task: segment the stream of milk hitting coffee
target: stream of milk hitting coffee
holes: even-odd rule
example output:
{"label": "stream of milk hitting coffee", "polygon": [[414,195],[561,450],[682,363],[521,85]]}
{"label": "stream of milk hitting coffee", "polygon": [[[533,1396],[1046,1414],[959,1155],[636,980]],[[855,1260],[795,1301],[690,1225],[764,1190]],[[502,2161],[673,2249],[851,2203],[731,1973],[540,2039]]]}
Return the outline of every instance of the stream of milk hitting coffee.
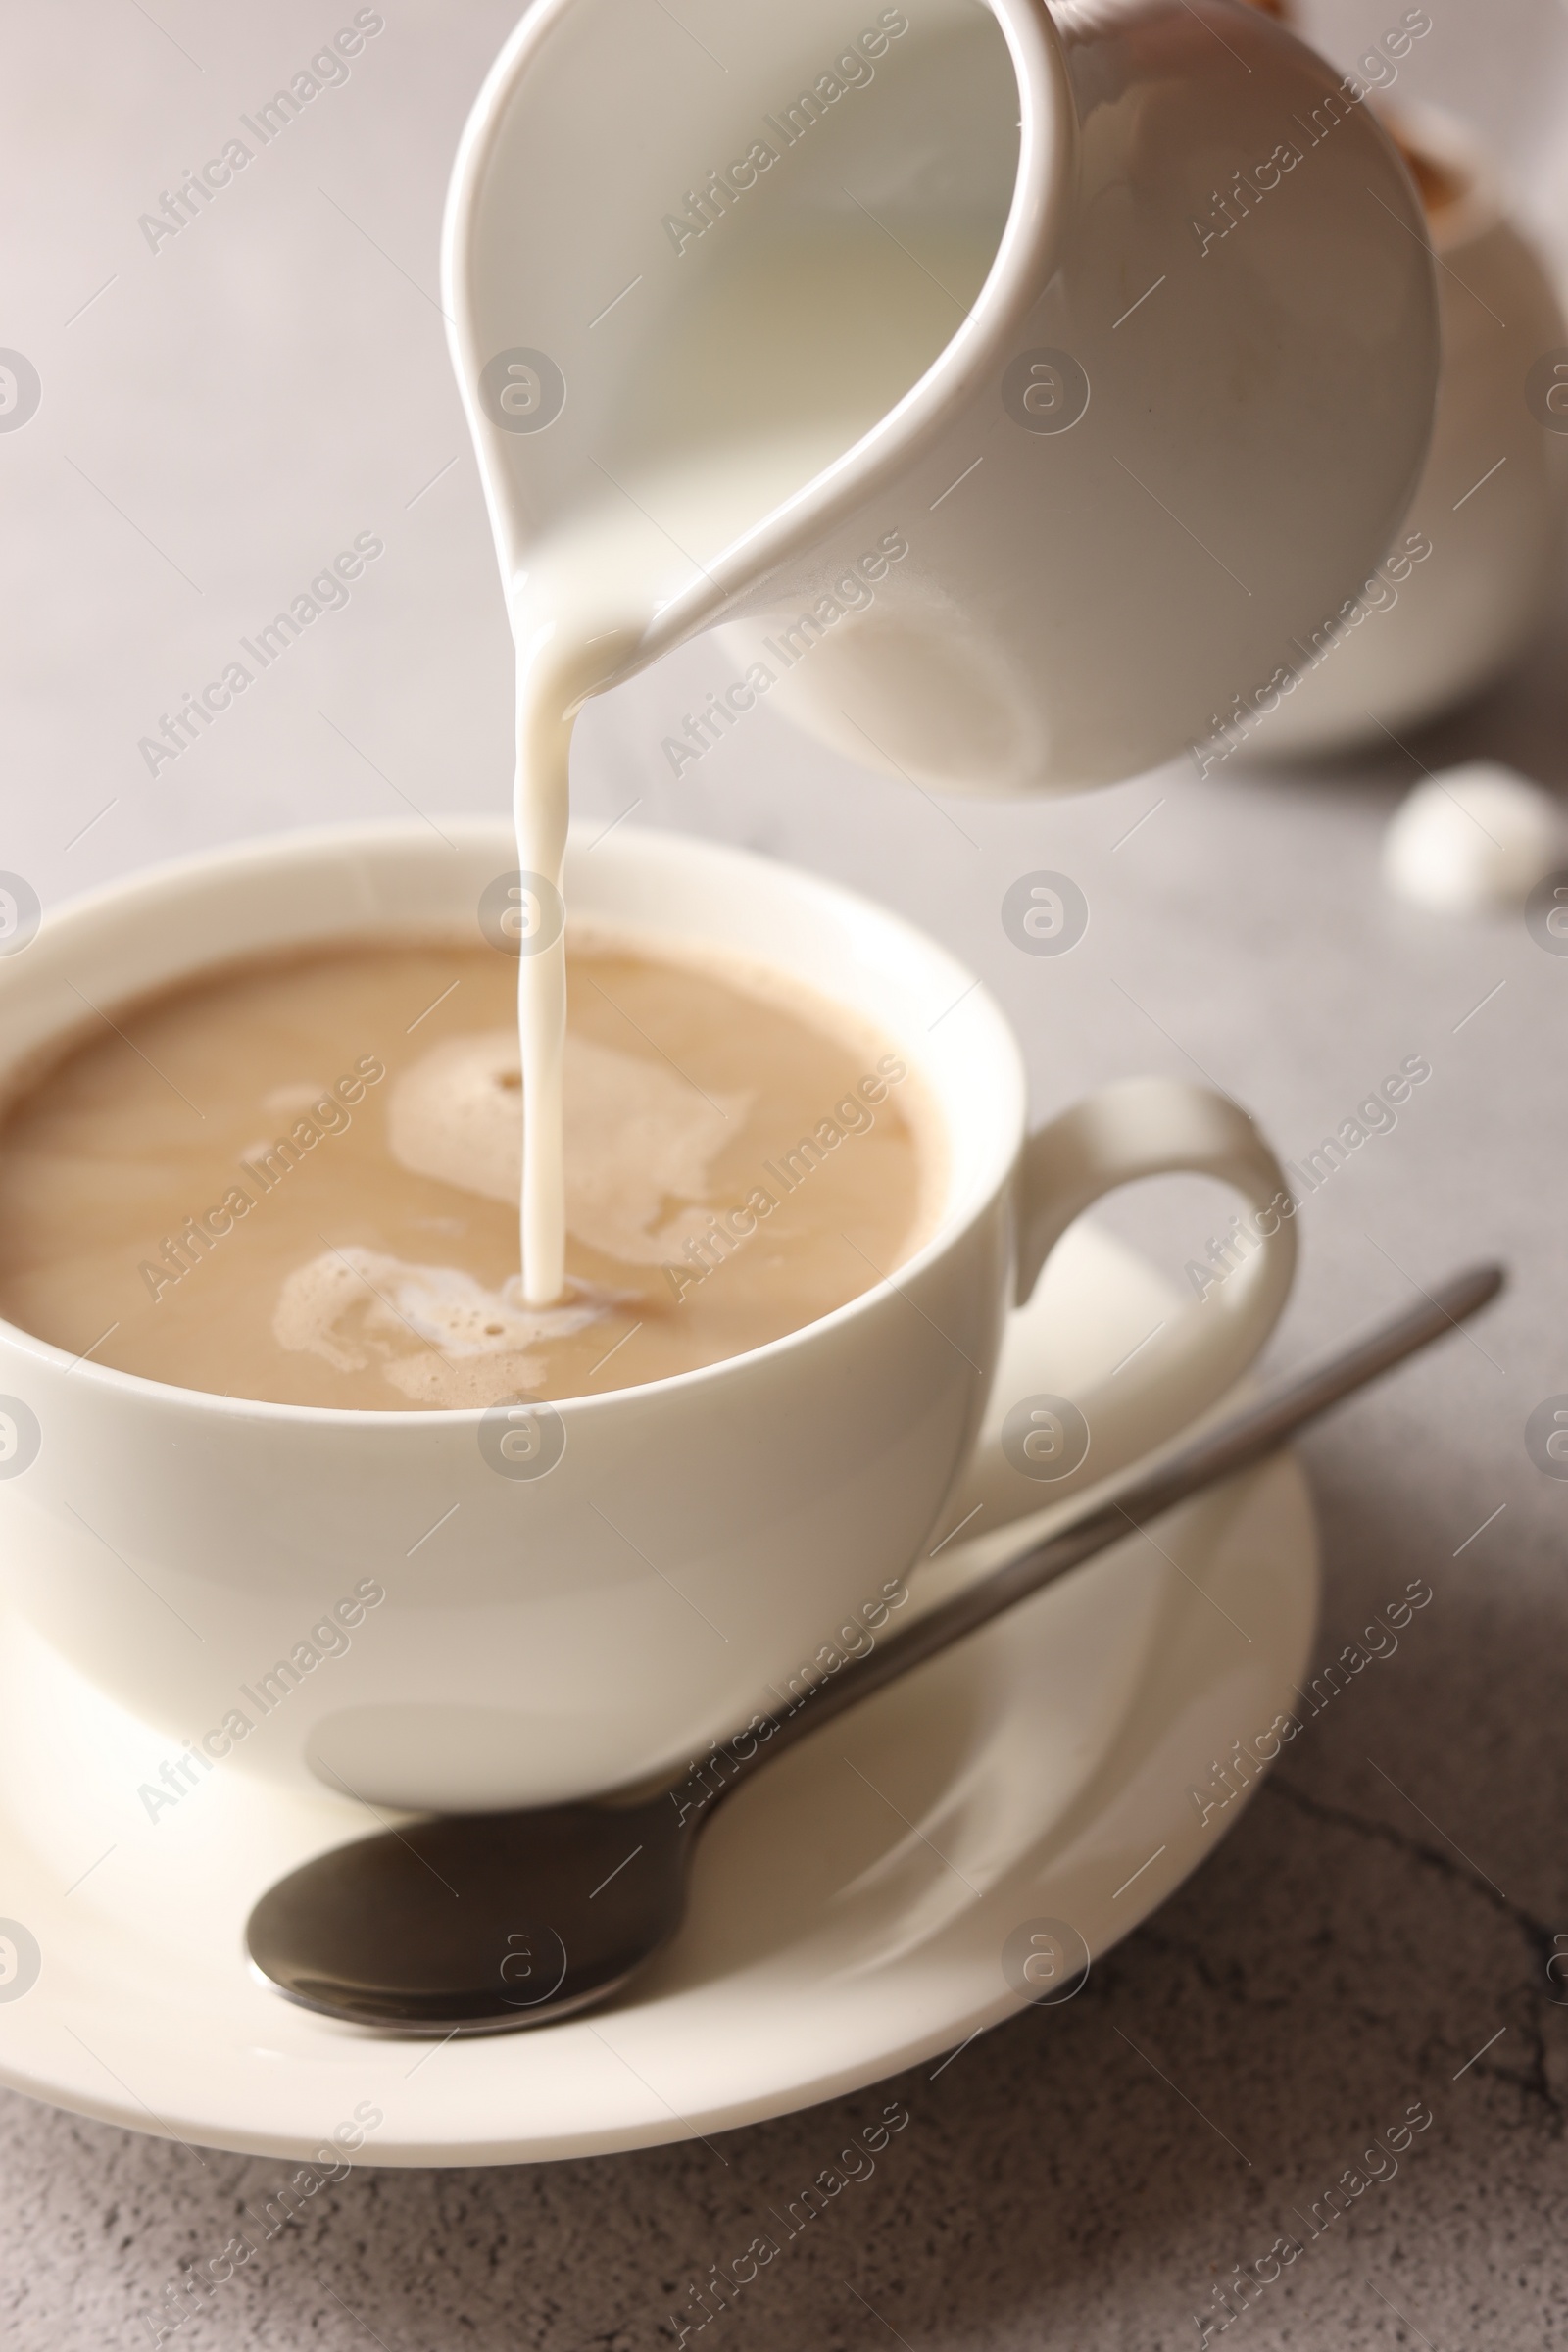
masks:
{"label": "stream of milk hitting coffee", "polygon": [[[598,467],[604,490],[531,550],[528,571],[514,579],[508,605],[517,652],[517,760],[514,816],[522,888],[518,1012],[524,1118],[520,1225],[522,1296],[527,1305],[549,1306],[566,1290],[563,1092],[566,1006],[564,885],[570,738],[581,704],[627,674],[649,624],[670,594],[672,549],[693,577],[857,441],[931,363],[961,321],[990,265],[989,243],[951,236],[939,258],[942,275],[845,231],[829,248],[784,255],[732,287],[705,345],[702,320],[680,319],[681,368],[656,361],[639,378],[649,401],[670,408],[677,372],[685,380],[684,416],[672,418],[665,446],[684,450],[678,464],[645,460],[625,489]],[[693,378],[701,385],[705,433],[690,425]]]}
{"label": "stream of milk hitting coffee", "polygon": [[651,547],[646,501],[676,516],[684,537],[711,550],[720,548],[816,470],[823,457],[797,444],[775,442],[761,449],[718,454],[686,478],[640,485],[641,505],[610,492],[604,503],[540,551],[512,607],[517,653],[517,761],[514,813],[522,888],[518,1017],[524,1115],[520,1226],[522,1296],[528,1305],[552,1305],[566,1289],[564,1066],[566,1018],[564,862],[569,814],[569,750],[576,714],[589,695],[616,682],[655,612],[654,564],[667,572],[668,548]]}

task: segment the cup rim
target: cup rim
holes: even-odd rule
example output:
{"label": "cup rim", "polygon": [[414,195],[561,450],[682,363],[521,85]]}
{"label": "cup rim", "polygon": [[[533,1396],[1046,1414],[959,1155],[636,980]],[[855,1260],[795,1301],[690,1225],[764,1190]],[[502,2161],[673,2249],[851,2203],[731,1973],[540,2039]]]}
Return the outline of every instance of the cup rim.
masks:
{"label": "cup rim", "polygon": [[[747,877],[785,875],[791,889],[843,924],[874,925],[925,957],[944,964],[964,989],[962,1003],[989,1028],[992,1046],[1011,1066],[1013,1101],[997,1113],[1005,1135],[965,1202],[945,1201],[933,1232],[914,1253],[843,1305],[753,1348],[630,1388],[539,1400],[564,1420],[588,1419],[700,1387],[822,1343],[823,1336],[883,1306],[889,1297],[950,1253],[983,1217],[1013,1174],[1025,1126],[1027,1080],[1017,1036],[990,991],[940,943],[905,917],[855,891],[780,859],[662,828],[624,826],[615,835],[618,858],[669,852],[724,871],[729,885],[744,887]],[[478,1431],[493,1406],[388,1409],[303,1404],[185,1387],[76,1356],[0,1314],[0,1346],[99,1393],[226,1418],[336,1429]],[[291,861],[354,851],[425,847],[425,828],[415,820],[341,821],[240,839],[151,864],[86,889],[49,908],[30,948],[64,926],[87,925],[98,912],[139,895],[190,888],[243,868],[263,853],[282,875]],[[511,822],[505,817],[469,813],[444,822],[460,843],[493,842],[504,856],[515,855]],[[184,965],[168,985],[184,985],[212,963],[201,958]],[[933,1079],[926,1078],[945,1124],[949,1114]],[[574,822],[570,840],[580,846],[583,828]]]}

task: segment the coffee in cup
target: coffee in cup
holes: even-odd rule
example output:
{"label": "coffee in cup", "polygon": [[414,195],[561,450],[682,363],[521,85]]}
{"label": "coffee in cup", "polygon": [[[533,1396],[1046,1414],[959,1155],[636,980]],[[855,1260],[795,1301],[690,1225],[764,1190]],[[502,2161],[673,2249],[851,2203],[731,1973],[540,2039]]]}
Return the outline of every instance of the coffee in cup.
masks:
{"label": "coffee in cup", "polygon": [[15,1096],[0,1129],[0,1314],[73,1354],[175,1386],[277,1402],[368,1410],[454,1409],[635,1387],[749,1351],[832,1312],[907,1260],[935,1225],[942,1183],[941,1125],[906,1062],[871,1023],[780,972],[700,945],[652,940],[600,924],[573,930],[564,1054],[566,1286],[553,1304],[530,1305],[516,1281],[516,1209],[525,1120],[510,956],[469,941],[345,941],[202,972],[91,1025]]}

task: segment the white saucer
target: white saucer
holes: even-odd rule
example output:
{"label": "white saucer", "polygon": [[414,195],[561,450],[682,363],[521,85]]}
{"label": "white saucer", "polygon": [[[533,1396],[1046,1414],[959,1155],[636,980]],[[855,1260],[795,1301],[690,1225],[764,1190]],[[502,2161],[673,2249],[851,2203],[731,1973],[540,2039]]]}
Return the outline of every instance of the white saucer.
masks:
{"label": "white saucer", "polygon": [[[1200,1820],[1191,1792],[1238,1739],[1253,1740],[1292,1704],[1316,1621],[1317,1573],[1311,1505],[1296,1463],[1282,1459],[1194,1503],[1033,1602],[806,1743],[718,1814],[699,1852],[687,1925],[671,1949],[612,2007],[532,2033],[440,2043],[392,2041],[293,2009],[249,1974],[240,1939],[249,1906],[276,1876],[368,1826],[360,1808],[334,1797],[281,1797],[226,1764],[153,1822],[136,1794],[170,1755],[164,1741],[102,1700],[16,1619],[0,1625],[0,1938],[19,1921],[42,1954],[35,1984],[0,1966],[0,2081],[62,2108],[203,2145],[307,2159],[355,2115],[378,2110],[359,2160],[404,2166],[505,2163],[628,2149],[747,2125],[857,2087],[955,2046],[1023,2005],[1003,1975],[1003,1946],[1025,1922],[1065,1921],[1098,1955],[1149,1915],[1209,1852],[1242,1806]],[[1127,1352],[1172,1302],[1147,1265],[1086,1228],[1065,1243],[1011,1340],[997,1405],[1042,1390],[1072,1395]],[[932,1596],[984,1562],[981,1545],[951,1544],[914,1589]]]}

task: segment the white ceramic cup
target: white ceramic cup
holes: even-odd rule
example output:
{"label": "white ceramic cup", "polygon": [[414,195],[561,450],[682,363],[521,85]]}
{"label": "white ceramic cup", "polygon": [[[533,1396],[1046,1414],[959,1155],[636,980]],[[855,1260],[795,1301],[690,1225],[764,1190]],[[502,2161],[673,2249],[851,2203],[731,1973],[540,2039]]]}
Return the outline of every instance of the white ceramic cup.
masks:
{"label": "white ceramic cup", "polygon": [[[523,15],[481,90],[455,162],[442,266],[451,339],[519,646],[551,618],[533,600],[542,548],[587,514],[611,517],[653,591],[608,684],[715,623],[797,721],[862,761],[955,790],[1058,790],[1134,774],[1207,737],[1240,684],[1295,668],[1313,628],[1359,590],[1390,542],[1426,456],[1438,365],[1435,280],[1416,190],[1369,106],[1346,104],[1340,76],[1279,24],[1227,0],[921,0],[919,7],[706,0],[694,20],[611,0],[540,0]],[[712,507],[714,453],[771,438],[800,444],[799,484],[760,513]],[[936,317],[917,350],[894,342],[899,286],[936,287]]]}
{"label": "white ceramic cup", "polygon": [[[938,1224],[918,1253],[835,1313],[743,1356],[662,1381],[542,1409],[370,1413],[250,1401],[151,1383],[0,1324],[0,1569],[13,1601],[101,1689],[206,1758],[411,1808],[488,1808],[586,1795],[674,1765],[769,1704],[851,1617],[907,1570],[973,1446],[1007,1314],[1070,1221],[1113,1185],[1176,1169],[1220,1177],[1261,1211],[1287,1189],[1274,1157],[1234,1102],[1182,1081],[1143,1080],[1105,1088],[1029,1137],[1021,1056],[996,1004],[945,951],[874,905],[776,863],[695,841],[623,829],[567,861],[572,908],[769,962],[850,1006],[886,1034],[940,1110],[950,1167]],[[26,951],[0,959],[1,1081],[82,1024],[82,996],[104,1011],[236,957],[326,940],[478,933],[479,895],[515,860],[508,827],[469,819],[443,849],[418,825],[326,829],[225,850],[133,877],[51,913]],[[1018,1478],[1016,1509],[1055,1498],[1155,1447],[1219,1397],[1249,1365],[1276,1320],[1294,1270],[1294,1225],[1275,1214],[1273,1237],[1097,1393],[1067,1400],[1088,1425],[1088,1457],[1057,1482]],[[1065,1417],[1044,1406],[1028,1425],[1029,1459],[1048,1469]]]}

